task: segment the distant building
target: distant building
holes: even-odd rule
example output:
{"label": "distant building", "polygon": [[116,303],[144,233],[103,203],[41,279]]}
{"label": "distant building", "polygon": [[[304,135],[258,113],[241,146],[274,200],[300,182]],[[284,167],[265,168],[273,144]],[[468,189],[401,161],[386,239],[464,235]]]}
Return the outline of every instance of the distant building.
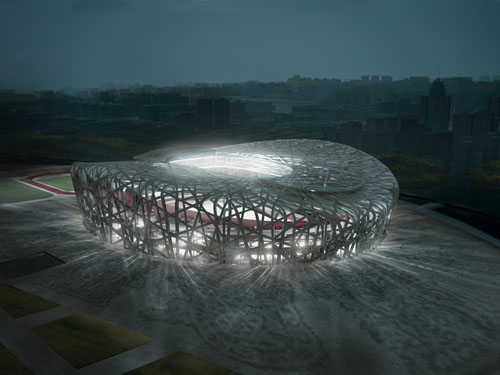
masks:
{"label": "distant building", "polygon": [[396,134],[395,141],[395,145],[397,150],[401,152],[413,154],[420,154],[421,150],[421,140],[424,133],[424,127],[420,124],[418,120],[413,118],[401,118],[399,126],[400,132]]}
{"label": "distant building", "polygon": [[215,126],[214,127],[213,104],[213,100],[209,99],[199,99],[197,102],[197,120],[198,130],[202,132],[206,132],[213,131]]}
{"label": "distant building", "polygon": [[294,121],[304,122],[317,122],[320,117],[324,117],[323,115],[329,110],[325,107],[320,105],[297,105],[292,107],[292,114]]}
{"label": "distant building", "polygon": [[394,141],[400,125],[398,117],[394,116],[386,116],[388,117],[373,118],[367,119],[362,136],[362,147],[363,151],[374,154],[381,153],[388,151],[394,150],[395,145]]}
{"label": "distant building", "polygon": [[301,80],[302,80],[300,75],[293,75],[293,77],[289,78],[288,77],[287,84],[288,84],[292,87],[296,88],[301,86]]}
{"label": "distant building", "polygon": [[380,114],[389,115],[412,116],[418,117],[421,108],[420,104],[416,103],[412,103],[408,98],[407,100],[387,101],[378,102],[374,104],[374,108],[376,113]]}
{"label": "distant building", "polygon": [[230,128],[230,120],[229,116],[230,112],[230,102],[226,99],[218,98],[220,99],[199,99],[197,103],[197,119],[198,129],[203,132],[208,132],[221,130]]}
{"label": "distant building", "polygon": [[349,121],[345,122],[337,123],[329,125],[326,131],[325,138],[331,141],[348,145],[352,147],[356,147],[361,148],[362,144],[362,136],[363,134],[362,129],[363,123],[356,121]]}
{"label": "distant building", "polygon": [[433,82],[429,91],[429,95],[422,97],[422,117],[421,119],[424,125],[434,131],[447,131],[449,128],[449,124],[451,105],[451,97],[446,95],[446,91],[443,83],[439,78]]}
{"label": "distant building", "polygon": [[492,97],[488,98],[488,107],[487,105],[488,112],[490,112],[494,114],[497,118],[500,118],[500,97]]}
{"label": "distant building", "polygon": [[187,133],[196,131],[195,130],[196,124],[196,117],[194,113],[182,113],[178,116],[177,121],[183,131]]}
{"label": "distant building", "polygon": [[456,113],[453,115],[452,128],[454,143],[453,162],[454,160],[453,170],[457,173],[466,172],[472,167],[482,162],[486,162],[498,158],[498,141],[499,137],[498,132],[498,121],[493,114],[487,111],[480,111],[472,113]]}
{"label": "distant building", "polygon": [[276,107],[272,102],[264,101],[247,101],[246,104],[247,112],[250,113],[271,113],[275,112],[276,108]]}
{"label": "distant building", "polygon": [[367,119],[365,127],[365,131],[372,132],[376,132],[389,131],[395,133],[400,132],[400,118],[396,116],[386,116],[382,117],[371,118]]}
{"label": "distant building", "polygon": [[475,155],[478,162],[486,162],[497,158],[498,128],[498,121],[493,114],[487,111],[480,111],[472,113],[473,120],[472,121],[472,137],[475,148]]}
{"label": "distant building", "polygon": [[231,101],[230,104],[230,111],[231,115],[246,115],[247,113],[247,103],[244,102],[240,100],[235,100],[237,101]]}
{"label": "distant building", "polygon": [[443,161],[449,162],[452,160],[453,146],[453,134],[449,131],[444,131],[442,132],[424,132],[420,137],[420,148],[418,154],[436,159],[445,160]]}
{"label": "distant building", "polygon": [[229,100],[220,98],[213,100],[214,104],[214,122],[216,131],[225,129],[229,129],[231,127],[230,120],[230,104]]}

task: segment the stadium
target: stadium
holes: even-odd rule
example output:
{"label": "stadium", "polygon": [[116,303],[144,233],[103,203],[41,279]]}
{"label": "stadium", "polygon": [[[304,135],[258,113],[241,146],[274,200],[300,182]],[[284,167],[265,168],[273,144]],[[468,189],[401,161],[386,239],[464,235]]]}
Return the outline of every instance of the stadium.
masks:
{"label": "stadium", "polygon": [[126,248],[149,254],[204,263],[255,264],[279,264],[343,258],[371,249],[383,239],[399,194],[397,181],[387,167],[370,155],[346,145],[318,140],[295,139],[257,142],[220,147],[189,153],[172,155],[167,149],[160,149],[139,156],[132,162],[77,163],[72,166],[71,173],[79,207],[87,230],[102,239],[112,243],[121,243]]}

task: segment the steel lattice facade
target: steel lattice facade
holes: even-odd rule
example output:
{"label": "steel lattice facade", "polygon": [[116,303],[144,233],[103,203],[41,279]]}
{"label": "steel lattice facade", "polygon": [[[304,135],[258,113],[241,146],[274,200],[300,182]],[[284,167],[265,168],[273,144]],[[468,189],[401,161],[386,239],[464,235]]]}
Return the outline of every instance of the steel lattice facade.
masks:
{"label": "steel lattice facade", "polygon": [[165,148],[137,157],[135,161],[104,163],[75,163],[71,169],[76,195],[85,226],[90,232],[111,243],[123,243],[124,247],[146,253],[171,258],[204,262],[274,264],[347,257],[371,248],[382,240],[398,197],[398,184],[391,172],[381,162],[360,150],[344,145],[325,141],[298,139],[259,142],[220,147],[184,155],[170,156]]}

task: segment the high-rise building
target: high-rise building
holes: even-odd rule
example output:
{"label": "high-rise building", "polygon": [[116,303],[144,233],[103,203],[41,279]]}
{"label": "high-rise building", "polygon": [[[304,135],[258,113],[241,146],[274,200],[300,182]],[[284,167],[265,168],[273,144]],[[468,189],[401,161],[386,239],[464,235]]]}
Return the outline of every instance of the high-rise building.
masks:
{"label": "high-rise building", "polygon": [[178,122],[182,130],[187,133],[195,131],[196,117],[194,113],[189,113],[185,112],[187,113],[181,113],[178,117]]}
{"label": "high-rise building", "polygon": [[421,140],[424,134],[425,130],[422,124],[419,123],[418,119],[405,117],[401,117],[399,121],[399,132],[395,136],[395,145],[396,149],[402,152],[410,154],[419,154],[421,150]]}
{"label": "high-rise building", "polygon": [[218,99],[214,99],[214,120],[215,130],[230,129],[230,102],[226,99],[220,98]]}
{"label": "high-rise building", "polygon": [[434,80],[429,91],[429,95],[422,97],[422,117],[421,119],[424,125],[434,131],[445,131],[449,130],[449,124],[451,104],[451,97],[446,95],[446,91],[443,82],[439,79]]}
{"label": "high-rise building", "polygon": [[213,104],[213,100],[209,99],[199,99],[197,102],[197,124],[198,130],[202,132],[206,132],[214,130]]}
{"label": "high-rise building", "polygon": [[492,160],[498,157],[498,121],[493,114],[487,111],[479,111],[472,113],[455,113],[453,116],[453,122],[454,156],[454,170],[457,172],[463,172],[468,170],[473,166],[479,163]]}
{"label": "high-rise building", "polygon": [[496,159],[498,156],[498,121],[493,114],[487,111],[480,111],[473,113],[472,136],[475,147],[476,157],[479,162],[487,162]]}
{"label": "high-rise building", "polygon": [[498,118],[500,118],[500,97],[491,97],[489,98],[488,99],[488,111],[492,113]]}

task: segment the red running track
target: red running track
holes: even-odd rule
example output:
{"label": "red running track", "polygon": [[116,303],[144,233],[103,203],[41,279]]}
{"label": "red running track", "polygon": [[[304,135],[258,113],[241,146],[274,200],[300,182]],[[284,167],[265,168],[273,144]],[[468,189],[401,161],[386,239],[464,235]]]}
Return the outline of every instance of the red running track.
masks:
{"label": "red running track", "polygon": [[26,177],[19,180],[26,183],[51,192],[55,194],[73,195],[76,193],[66,191],[50,186],[34,180],[36,178],[48,176],[59,175],[66,175],[69,173],[67,172],[56,172],[52,173],[45,173],[43,174]]}

